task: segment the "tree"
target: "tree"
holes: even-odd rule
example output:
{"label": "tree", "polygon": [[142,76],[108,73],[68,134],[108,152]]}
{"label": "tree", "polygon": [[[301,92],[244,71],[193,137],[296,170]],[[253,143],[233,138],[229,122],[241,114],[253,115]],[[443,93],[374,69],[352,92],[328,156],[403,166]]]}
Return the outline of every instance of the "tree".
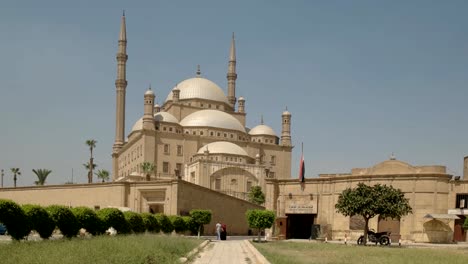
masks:
{"label": "tree", "polygon": [[13,173],[14,177],[13,176],[14,182],[14,186],[16,189],[17,175],[21,175],[20,169],[18,168],[11,168],[11,172]]}
{"label": "tree", "polygon": [[275,214],[273,211],[267,210],[248,210],[246,213],[247,222],[248,222],[250,228],[256,228],[258,231],[258,242],[260,242],[260,237],[261,231],[272,226],[275,220]]}
{"label": "tree", "polygon": [[142,170],[146,177],[146,180],[149,181],[150,181],[150,177],[152,173],[153,173],[155,169],[155,165],[153,163],[146,161],[140,165]]}
{"label": "tree", "polygon": [[88,162],[82,165],[86,168],[86,169],[88,172],[88,183],[90,183],[90,178],[92,183],[92,177],[90,177],[89,173],[93,170],[97,168],[98,166],[98,165],[94,163],[93,162],[92,167],[91,169],[90,162]]}
{"label": "tree", "polygon": [[198,228],[198,238],[200,238],[200,234],[202,226],[211,222],[212,213],[211,210],[207,210],[195,209],[190,211],[190,216]]}
{"label": "tree", "polygon": [[256,204],[260,205],[264,203],[265,201],[265,196],[260,186],[252,186],[250,190],[248,196],[249,201]]}
{"label": "tree", "polygon": [[46,180],[48,176],[52,171],[47,169],[32,169],[33,173],[38,177],[38,181],[35,181],[35,184],[38,185],[44,185]]}
{"label": "tree", "polygon": [[338,201],[335,207],[337,211],[345,216],[350,216],[359,215],[363,217],[365,222],[364,229],[364,239],[363,244],[365,245],[367,241],[368,225],[368,220],[378,215],[382,218],[394,218],[398,219],[405,215],[412,213],[412,209],[407,198],[404,197],[404,193],[399,189],[396,189],[391,186],[377,184],[372,187],[360,182],[356,188],[346,188],[339,196]]}
{"label": "tree", "polygon": [[104,170],[98,170],[95,174],[99,180],[100,179],[101,179],[103,183],[109,179],[109,175],[110,175],[109,171],[102,169]]}
{"label": "tree", "polygon": [[88,183],[92,183],[92,178],[94,166],[93,168],[93,150],[96,146],[97,141],[93,139],[88,139],[90,140],[86,140],[85,143],[89,148],[90,150],[90,160],[89,164],[91,164],[88,169],[89,169],[88,176]]}

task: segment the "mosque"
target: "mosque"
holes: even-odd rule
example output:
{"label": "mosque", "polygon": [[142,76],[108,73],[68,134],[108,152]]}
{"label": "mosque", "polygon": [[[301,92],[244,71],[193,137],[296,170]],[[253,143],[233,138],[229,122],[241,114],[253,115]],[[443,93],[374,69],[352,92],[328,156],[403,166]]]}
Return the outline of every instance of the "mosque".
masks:
{"label": "mosque", "polygon": [[135,123],[126,141],[124,137],[125,117],[126,75],[126,63],[127,59],[125,17],[122,17],[117,57],[116,104],[116,136],[112,154],[113,162],[113,177],[115,182],[146,180],[140,167],[143,162],[153,163],[156,169],[149,180],[168,179],[178,178],[211,189],[239,197],[245,197],[252,186],[260,186],[265,189],[265,179],[271,178],[284,179],[290,178],[292,145],[291,144],[291,113],[286,110],[277,118],[282,125],[281,137],[270,127],[262,122],[251,129],[246,127],[246,99],[242,97],[236,98],[236,54],[234,34],[231,43],[227,73],[227,96],[217,84],[203,77],[199,67],[194,77],[179,82],[170,92],[162,105],[154,105],[155,93],[149,88],[144,95],[143,116]]}
{"label": "mosque", "polygon": [[[43,205],[60,204],[70,206],[87,206],[97,210],[107,207],[118,207],[140,212],[164,213],[168,215],[187,215],[191,209],[212,209],[214,221],[221,221],[228,224],[230,235],[247,234],[249,229],[245,219],[245,212],[249,209],[268,209],[276,212],[276,224],[266,233],[272,239],[295,238],[325,238],[337,240],[356,239],[362,234],[362,220],[358,217],[346,217],[336,212],[335,205],[339,196],[346,188],[355,187],[358,183],[391,185],[402,190],[413,209],[413,213],[398,219],[371,219],[369,226],[377,231],[391,231],[392,242],[442,242],[465,241],[467,237],[462,226],[468,212],[468,170],[468,156],[463,159],[463,176],[448,175],[445,166],[435,165],[416,166],[398,160],[393,156],[388,160],[366,168],[352,168],[350,172],[335,174],[323,174],[305,179],[303,183],[291,176],[292,135],[291,124],[292,115],[287,109],[277,116],[282,128],[279,134],[262,121],[251,129],[246,127],[246,98],[236,96],[236,52],[234,35],[231,40],[227,71],[227,94],[215,83],[203,77],[199,67],[194,77],[181,81],[170,91],[162,105],[155,104],[155,92],[149,88],[143,95],[143,116],[135,122],[130,133],[125,137],[125,112],[127,52],[126,20],[124,15],[121,20],[117,57],[116,104],[116,123],[115,140],[112,150],[112,182],[84,184],[33,186],[0,189],[0,199],[11,199],[20,204],[33,203]],[[260,186],[265,194],[265,204],[261,206],[247,202],[247,195],[252,186]],[[152,163],[156,169],[147,176],[140,166],[144,163]],[[204,228],[207,233],[214,232],[213,226],[209,225]]]}

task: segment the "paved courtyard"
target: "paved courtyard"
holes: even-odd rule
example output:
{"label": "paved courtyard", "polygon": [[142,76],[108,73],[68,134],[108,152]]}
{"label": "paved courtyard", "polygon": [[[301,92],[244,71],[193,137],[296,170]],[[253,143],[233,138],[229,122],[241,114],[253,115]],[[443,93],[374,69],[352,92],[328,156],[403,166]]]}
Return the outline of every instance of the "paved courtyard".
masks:
{"label": "paved courtyard", "polygon": [[265,263],[269,263],[264,260],[262,255],[246,240],[231,240],[221,241],[213,240],[195,257],[194,264],[217,264],[215,263],[224,264],[239,264],[246,263],[250,264]]}

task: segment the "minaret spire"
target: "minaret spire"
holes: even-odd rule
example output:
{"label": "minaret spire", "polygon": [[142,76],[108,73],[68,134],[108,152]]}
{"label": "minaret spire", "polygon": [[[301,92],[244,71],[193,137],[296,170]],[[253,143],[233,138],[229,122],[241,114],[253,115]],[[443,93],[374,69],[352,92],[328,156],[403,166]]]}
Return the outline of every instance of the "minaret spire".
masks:
{"label": "minaret spire", "polygon": [[118,43],[118,51],[116,56],[117,62],[117,77],[115,82],[116,90],[116,134],[115,141],[113,147],[113,177],[114,179],[118,178],[118,154],[124,143],[125,121],[125,102],[127,82],[126,77],[126,62],[128,58],[126,50],[127,46],[126,27],[125,17],[125,13],[123,12]]}
{"label": "minaret spire", "polygon": [[228,82],[228,98],[229,104],[233,107],[233,111],[234,110],[236,102],[235,89],[237,76],[236,71],[236,58],[235,41],[234,34],[233,32],[231,43],[229,59],[228,68],[227,78]]}

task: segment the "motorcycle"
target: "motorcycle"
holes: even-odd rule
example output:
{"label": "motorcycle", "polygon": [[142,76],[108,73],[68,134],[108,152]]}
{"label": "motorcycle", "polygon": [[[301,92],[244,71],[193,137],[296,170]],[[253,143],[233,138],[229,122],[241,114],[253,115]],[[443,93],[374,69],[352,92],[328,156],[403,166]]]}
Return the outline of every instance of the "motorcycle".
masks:
{"label": "motorcycle", "polygon": [[[391,232],[380,232],[376,233],[375,230],[371,229],[369,230],[368,231],[368,242],[374,242],[375,244],[380,243],[380,245],[390,245],[390,236]],[[357,243],[358,245],[362,245],[364,242],[364,235],[363,235],[358,238]]]}

